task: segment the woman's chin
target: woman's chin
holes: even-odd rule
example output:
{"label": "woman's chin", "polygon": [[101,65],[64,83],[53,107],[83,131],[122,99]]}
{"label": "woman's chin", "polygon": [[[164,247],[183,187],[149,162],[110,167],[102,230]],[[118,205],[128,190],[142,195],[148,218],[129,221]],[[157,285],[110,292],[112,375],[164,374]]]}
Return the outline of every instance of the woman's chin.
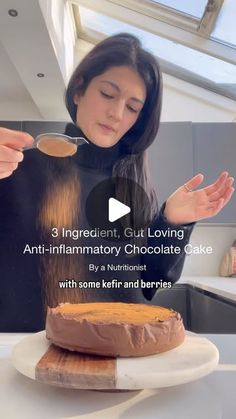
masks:
{"label": "woman's chin", "polygon": [[100,147],[105,148],[109,148],[113,146],[118,143],[119,140],[113,140],[106,138],[105,139],[100,137],[98,138],[94,138],[90,140],[92,143]]}

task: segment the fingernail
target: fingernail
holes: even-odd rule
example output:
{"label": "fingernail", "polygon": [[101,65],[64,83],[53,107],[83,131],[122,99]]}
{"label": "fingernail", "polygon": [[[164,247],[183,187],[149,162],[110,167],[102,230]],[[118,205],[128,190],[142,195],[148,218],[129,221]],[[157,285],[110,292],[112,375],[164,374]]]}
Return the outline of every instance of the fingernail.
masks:
{"label": "fingernail", "polygon": [[235,178],[231,177],[227,179],[228,185],[229,186],[231,186],[233,184],[234,180],[234,179]]}

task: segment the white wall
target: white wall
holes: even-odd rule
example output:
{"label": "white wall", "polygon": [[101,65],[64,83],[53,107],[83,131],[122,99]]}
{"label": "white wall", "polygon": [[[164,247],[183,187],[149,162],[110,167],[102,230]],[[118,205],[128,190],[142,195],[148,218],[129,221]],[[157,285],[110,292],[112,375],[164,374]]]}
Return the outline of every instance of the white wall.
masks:
{"label": "white wall", "polygon": [[231,122],[235,121],[236,111],[235,101],[214,93],[212,92],[166,74],[164,74],[163,77],[164,85],[163,98],[162,121],[181,121],[204,122]]}
{"label": "white wall", "polygon": [[212,246],[213,254],[202,254],[200,255],[194,254],[186,256],[186,259],[182,275],[185,276],[219,276],[219,268],[220,262],[225,252],[229,249],[236,238],[236,225],[229,226],[223,225],[199,225],[197,224],[194,229],[191,237],[190,242],[193,246]]}

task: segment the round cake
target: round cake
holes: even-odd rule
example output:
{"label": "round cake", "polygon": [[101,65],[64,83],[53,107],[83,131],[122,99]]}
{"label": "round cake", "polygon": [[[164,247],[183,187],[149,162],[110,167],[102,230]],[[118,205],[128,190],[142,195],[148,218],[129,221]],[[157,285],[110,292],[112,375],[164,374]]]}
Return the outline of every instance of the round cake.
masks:
{"label": "round cake", "polygon": [[103,356],[122,357],[131,357],[144,356],[164,352],[179,346],[184,341],[185,335],[185,331],[181,315],[173,310],[153,305],[120,303],[103,303],[84,303],[76,304],[64,303],[54,308],[48,308],[46,323],[46,335],[50,342],[56,345],[69,350]]}

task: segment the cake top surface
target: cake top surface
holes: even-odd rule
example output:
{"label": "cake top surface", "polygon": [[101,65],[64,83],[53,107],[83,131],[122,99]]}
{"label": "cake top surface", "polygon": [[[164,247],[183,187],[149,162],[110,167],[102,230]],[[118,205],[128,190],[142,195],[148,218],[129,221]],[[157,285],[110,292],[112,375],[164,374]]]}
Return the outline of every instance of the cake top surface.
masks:
{"label": "cake top surface", "polygon": [[48,314],[58,315],[66,319],[73,319],[79,321],[97,322],[120,323],[144,324],[148,322],[163,322],[177,316],[176,312],[170,309],[153,305],[139,304],[121,303],[117,302],[113,303],[103,303],[84,303],[76,304],[64,303],[54,308],[49,308]]}

